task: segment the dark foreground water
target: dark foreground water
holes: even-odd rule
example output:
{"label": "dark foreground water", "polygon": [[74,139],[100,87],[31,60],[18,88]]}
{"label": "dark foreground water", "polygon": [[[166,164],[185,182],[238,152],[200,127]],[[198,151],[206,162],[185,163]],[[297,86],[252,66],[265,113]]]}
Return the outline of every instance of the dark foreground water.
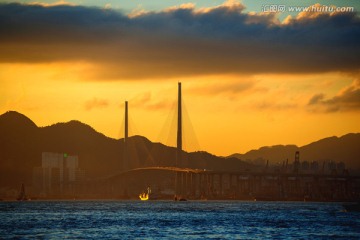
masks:
{"label": "dark foreground water", "polygon": [[34,201],[32,202],[0,202],[0,239],[13,238],[27,239],[31,238],[42,239],[172,239],[270,239],[360,239],[360,213],[345,212],[340,203],[249,202],[223,201],[187,202],[153,201],[144,202],[135,201]]}

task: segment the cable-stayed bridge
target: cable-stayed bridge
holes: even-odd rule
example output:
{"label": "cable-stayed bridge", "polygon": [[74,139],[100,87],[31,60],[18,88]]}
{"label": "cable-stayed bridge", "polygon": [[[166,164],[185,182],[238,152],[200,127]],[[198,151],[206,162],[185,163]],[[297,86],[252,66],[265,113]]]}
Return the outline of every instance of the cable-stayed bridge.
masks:
{"label": "cable-stayed bridge", "polygon": [[277,171],[270,170],[267,165],[263,168],[252,169],[236,168],[229,171],[201,168],[190,168],[184,163],[186,154],[183,150],[183,123],[181,83],[178,83],[177,122],[176,153],[170,161],[169,166],[154,166],[132,168],[132,158],[129,152],[129,139],[128,102],[125,103],[124,145],[123,156],[119,172],[111,176],[91,182],[91,188],[97,193],[104,197],[127,198],[137,198],[139,192],[150,186],[154,194],[159,199],[185,198],[190,199],[231,199],[262,200],[298,200],[327,201],[348,201],[360,198],[360,176],[349,175],[348,171],[325,173],[319,170],[315,173],[299,171],[300,160],[298,151],[295,155],[295,161],[291,168],[288,164]]}

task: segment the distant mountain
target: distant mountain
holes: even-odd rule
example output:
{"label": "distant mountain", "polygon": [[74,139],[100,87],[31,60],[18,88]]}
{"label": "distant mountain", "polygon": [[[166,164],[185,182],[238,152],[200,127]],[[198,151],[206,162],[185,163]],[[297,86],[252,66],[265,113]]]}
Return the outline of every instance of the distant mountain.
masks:
{"label": "distant mountain", "polygon": [[[89,178],[100,178],[118,173],[123,165],[123,152],[124,148],[123,139],[112,139],[96,131],[89,126],[78,121],[72,121],[65,123],[59,123],[45,127],[39,127],[27,117],[17,112],[10,111],[0,116],[0,187],[18,187],[22,181],[29,185],[32,181],[32,171],[34,167],[41,165],[41,152],[67,153],[71,155],[78,155],[80,168],[85,170]],[[335,137],[326,138],[302,147],[298,147],[294,145],[263,147],[257,150],[252,150],[244,154],[235,154],[226,158],[219,157],[206,152],[184,153],[184,167],[219,170],[243,170],[256,168],[253,163],[257,164],[262,162],[264,165],[267,159],[271,163],[278,163],[289,159],[289,163],[293,162],[295,152],[300,150],[300,160],[316,161],[330,160],[338,162],[343,161],[350,168],[360,169],[360,133],[345,135],[339,138]],[[159,143],[154,143],[141,136],[134,136],[129,138],[128,147],[130,161],[126,164],[127,168],[132,168],[150,166],[174,166],[176,155],[176,149]]]}
{"label": "distant mountain", "polygon": [[[115,174],[120,171],[123,164],[123,157],[124,143],[123,139],[112,139],[96,131],[89,126],[78,121],[72,121],[65,123],[59,123],[45,127],[39,127],[27,117],[17,112],[10,111],[0,116],[0,187],[18,187],[22,181],[31,186],[33,168],[41,165],[41,156],[42,152],[66,153],[79,156],[79,167],[85,170],[89,178],[99,178]],[[129,162],[125,164],[128,168],[132,168],[150,166],[174,166],[176,155],[176,149],[159,143],[153,143],[146,138],[141,136],[134,136],[129,138],[128,145]],[[217,170],[252,169],[253,165],[244,162],[236,158],[224,158],[215,156],[205,152],[195,152],[193,153],[184,153],[184,167],[212,169]]]}
{"label": "distant mountain", "polygon": [[285,161],[287,159],[289,159],[289,163],[294,162],[295,151],[300,151],[300,161],[322,161],[326,160],[338,162],[344,162],[348,168],[360,170],[360,133],[351,133],[340,137],[331,137],[323,139],[301,147],[298,147],[294,145],[279,145],[268,147],[263,147],[257,150],[252,150],[244,154],[234,154],[230,157],[236,157],[243,160],[249,160],[255,163],[258,162],[264,162],[268,161],[273,164]]}

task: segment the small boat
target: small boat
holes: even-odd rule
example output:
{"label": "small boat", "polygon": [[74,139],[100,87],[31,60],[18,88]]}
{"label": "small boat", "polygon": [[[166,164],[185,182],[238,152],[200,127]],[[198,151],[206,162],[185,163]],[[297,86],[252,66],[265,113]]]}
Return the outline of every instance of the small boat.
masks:
{"label": "small boat", "polygon": [[254,201],[279,201],[279,198],[278,198],[271,196],[266,196],[262,195],[260,196],[256,196],[254,197]]}
{"label": "small boat", "polygon": [[355,203],[343,204],[343,206],[347,212],[360,212],[360,202]]}
{"label": "small boat", "polygon": [[149,186],[147,189],[147,192],[143,191],[145,192],[139,194],[139,196],[140,200],[145,201],[149,200],[150,198],[151,190]]}
{"label": "small boat", "polygon": [[25,192],[25,188],[24,183],[22,183],[21,188],[19,195],[17,199],[19,201],[27,201],[29,200],[26,195]]}
{"label": "small boat", "polygon": [[187,199],[185,198],[183,198],[180,196],[175,195],[174,200],[175,201],[187,201]]}

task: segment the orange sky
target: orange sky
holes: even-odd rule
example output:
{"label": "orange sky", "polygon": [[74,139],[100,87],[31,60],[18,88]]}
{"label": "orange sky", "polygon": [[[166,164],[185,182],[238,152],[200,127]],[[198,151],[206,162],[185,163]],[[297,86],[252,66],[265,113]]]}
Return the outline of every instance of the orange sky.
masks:
{"label": "orange sky", "polygon": [[[319,88],[330,96],[340,95],[342,90],[353,84],[353,77],[337,73],[297,75],[293,74],[280,75],[274,74],[252,75],[225,75],[179,78],[168,81],[151,80],[135,81],[113,81],[107,82],[82,80],[84,74],[91,69],[91,65],[79,62],[71,63],[37,64],[1,64],[0,69],[2,81],[0,111],[4,112],[8,110],[16,110],[28,116],[39,126],[44,126],[76,119],[88,124],[108,136],[115,138],[121,138],[123,118],[123,101],[129,100],[131,127],[130,133],[143,135],[154,141],[159,141],[169,144],[175,144],[175,138],[168,140],[170,134],[174,132],[166,122],[173,118],[174,106],[177,96],[177,82],[181,81],[183,85],[183,98],[197,138],[197,143],[189,126],[185,123],[185,134],[185,147],[189,150],[205,150],[222,156],[237,152],[243,152],[266,145],[285,144],[303,145],[324,137],[335,135],[339,136],[351,132],[360,132],[360,113],[356,111],[343,111],[327,112],[320,109],[312,109],[307,102]],[[238,79],[243,79],[244,85],[236,89]]]}
{"label": "orange sky", "polygon": [[[0,113],[14,110],[29,116],[39,127],[75,119],[90,125],[98,131],[110,137],[117,138],[121,137],[123,117],[123,102],[128,99],[132,126],[129,133],[142,135],[153,141],[174,144],[176,135],[169,143],[168,138],[172,116],[171,110],[177,97],[177,82],[181,81],[183,85],[183,98],[199,143],[185,123],[185,150],[203,150],[219,155],[227,155],[238,152],[242,153],[265,145],[288,144],[302,145],[333,135],[340,136],[350,132],[360,132],[360,93],[359,64],[351,54],[346,55],[347,51],[356,55],[360,43],[347,43],[339,56],[343,61],[327,61],[327,57],[315,52],[313,59],[306,53],[307,45],[288,54],[283,52],[272,53],[272,48],[259,50],[256,42],[245,42],[244,38],[227,44],[228,39],[237,38],[219,28],[218,37],[197,36],[191,39],[186,34],[182,39],[171,29],[167,39],[162,39],[166,26],[161,26],[154,35],[148,36],[148,42],[144,46],[144,32],[138,30],[120,43],[110,36],[108,43],[117,42],[114,48],[98,40],[82,43],[82,34],[62,40],[60,35],[50,36],[51,45],[41,44],[41,37],[22,41],[23,35],[9,37],[0,48]],[[231,1],[233,5],[224,8],[199,12],[193,9],[187,10],[197,17],[225,9],[227,14],[238,14],[236,21],[243,19],[242,7]],[[273,25],[273,16],[264,19],[260,13],[255,20]],[[185,26],[175,30],[183,34],[192,31]],[[298,23],[307,24],[309,20],[298,18]],[[322,16],[310,16],[311,22]],[[284,23],[276,23],[279,28],[284,28]],[[254,46],[254,52],[244,50]],[[239,55],[232,55],[233,51],[239,51]],[[253,24],[245,21],[244,26]],[[166,17],[172,16],[171,10]]]}

